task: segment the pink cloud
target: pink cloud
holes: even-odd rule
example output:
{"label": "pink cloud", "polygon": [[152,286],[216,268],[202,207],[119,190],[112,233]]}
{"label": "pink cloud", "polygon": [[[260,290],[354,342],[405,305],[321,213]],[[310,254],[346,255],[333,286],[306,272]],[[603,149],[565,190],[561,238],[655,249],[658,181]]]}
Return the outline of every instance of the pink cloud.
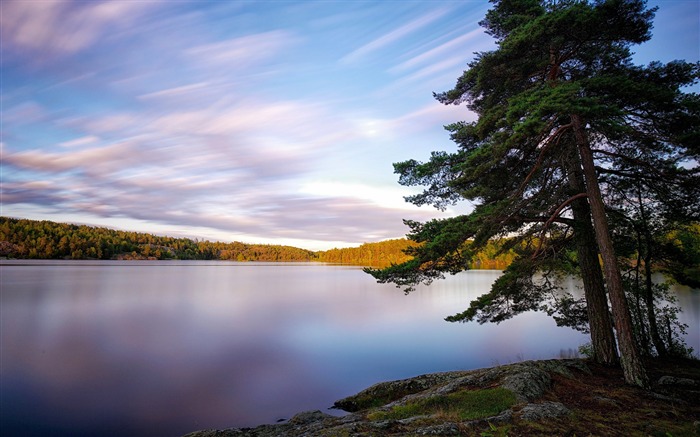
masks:
{"label": "pink cloud", "polygon": [[4,150],[3,160],[5,164],[27,170],[59,173],[74,170],[109,172],[117,171],[121,168],[139,162],[133,143],[122,142],[107,146],[82,150],[74,152],[54,153],[35,150],[20,152],[12,152]]}
{"label": "pink cloud", "polygon": [[282,30],[273,31],[234,38],[219,42],[198,46],[187,50],[186,53],[192,56],[199,63],[227,66],[235,70],[252,66],[265,60],[274,58],[277,53],[293,44],[297,39],[292,33]]}
{"label": "pink cloud", "polygon": [[20,125],[41,122],[47,118],[49,114],[46,108],[34,101],[26,101],[14,106],[3,108],[2,119],[3,126]]}
{"label": "pink cloud", "polygon": [[3,0],[0,21],[3,41],[13,47],[19,52],[25,51],[31,53],[38,52],[62,55],[69,55],[83,50],[91,46],[113,26],[125,26],[133,23],[140,14],[158,4],[158,2],[142,1],[121,1],[115,0],[100,2],[77,2],[57,0],[28,1],[18,0]]}

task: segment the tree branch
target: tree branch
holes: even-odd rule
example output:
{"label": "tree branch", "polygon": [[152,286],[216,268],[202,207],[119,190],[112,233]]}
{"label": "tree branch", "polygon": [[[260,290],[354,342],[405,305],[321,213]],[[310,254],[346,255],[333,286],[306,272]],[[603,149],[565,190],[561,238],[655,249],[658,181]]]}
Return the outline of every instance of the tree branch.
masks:
{"label": "tree branch", "polygon": [[[515,195],[520,195],[524,190],[526,186],[539,168],[541,164],[544,159],[545,153],[552,145],[557,145],[561,136],[564,132],[564,131],[573,125],[570,123],[565,125],[560,126],[545,142],[540,151],[537,161],[530,172],[520,186],[518,190]],[[556,139],[556,142],[553,141]]]}
{"label": "tree branch", "polygon": [[574,201],[580,198],[586,197],[589,195],[584,192],[583,193],[579,193],[569,198],[557,207],[555,211],[551,214],[549,219],[545,223],[540,233],[540,237],[538,247],[534,252],[532,256],[533,260],[538,253],[539,253],[545,238],[545,232],[549,227],[557,218],[563,209]]}

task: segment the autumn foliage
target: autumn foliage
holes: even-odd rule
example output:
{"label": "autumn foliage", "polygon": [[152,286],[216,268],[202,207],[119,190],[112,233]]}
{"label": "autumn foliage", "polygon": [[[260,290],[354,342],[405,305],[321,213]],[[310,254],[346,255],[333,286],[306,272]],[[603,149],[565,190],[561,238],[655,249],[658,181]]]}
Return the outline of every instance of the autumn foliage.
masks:
{"label": "autumn foliage", "polygon": [[[336,248],[325,251],[311,251],[291,246],[201,241],[185,238],[176,238],[151,234],[117,230],[101,227],[0,217],[0,257],[24,259],[98,259],[165,260],[169,259],[288,262],[308,262],[312,261],[378,267],[383,267],[404,262],[411,259],[404,251],[417,243],[404,239],[395,239],[363,244],[358,247]],[[514,258],[511,252],[499,254],[498,245],[490,244],[475,257],[471,267],[486,269],[504,269]]]}

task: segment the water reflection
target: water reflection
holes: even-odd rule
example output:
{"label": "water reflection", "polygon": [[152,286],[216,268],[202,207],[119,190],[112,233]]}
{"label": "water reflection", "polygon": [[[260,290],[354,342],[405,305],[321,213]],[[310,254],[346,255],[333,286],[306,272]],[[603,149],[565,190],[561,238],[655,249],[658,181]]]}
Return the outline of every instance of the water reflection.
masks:
{"label": "water reflection", "polygon": [[328,408],[334,401],[381,380],[402,378],[429,372],[483,367],[517,360],[552,357],[587,341],[586,336],[566,328],[557,328],[551,319],[539,313],[524,314],[499,325],[449,324],[442,318],[464,309],[470,300],[486,291],[499,272],[479,271],[462,274],[407,296],[390,285],[381,285],[357,268],[311,264],[296,265],[177,262],[115,262],[17,263],[3,262],[1,273],[2,407],[2,434],[40,435],[50,430],[56,435],[179,435],[196,429],[254,425],[289,417],[298,411]]}

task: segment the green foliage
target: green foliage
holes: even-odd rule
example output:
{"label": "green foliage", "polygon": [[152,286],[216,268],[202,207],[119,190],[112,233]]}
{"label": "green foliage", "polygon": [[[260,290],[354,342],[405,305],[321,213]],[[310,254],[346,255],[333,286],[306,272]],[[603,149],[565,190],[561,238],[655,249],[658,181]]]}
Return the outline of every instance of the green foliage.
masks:
{"label": "green foliage", "polygon": [[[542,308],[557,318],[558,323],[585,329],[586,307],[569,296],[557,296],[553,284],[532,282],[533,275],[554,272],[579,273],[580,234],[592,233],[587,185],[597,175],[583,172],[581,136],[591,151],[608,213],[629,217],[631,209],[613,207],[627,202],[631,183],[644,199],[655,199],[660,219],[680,224],[700,217],[700,175],[697,169],[700,139],[700,95],[682,91],[700,80],[700,64],[678,61],[640,66],[632,65],[630,46],[649,40],[655,9],[638,0],[567,1],[561,2],[496,0],[481,24],[498,42],[497,50],[479,53],[451,90],[434,95],[443,104],[464,104],[479,116],[475,122],[457,122],[445,127],[458,147],[457,152],[433,152],[427,162],[409,160],[394,165],[401,185],[425,187],[422,193],[406,198],[413,203],[442,209],[463,199],[476,205],[469,215],[422,223],[407,221],[410,239],[421,244],[410,250],[415,259],[383,270],[369,270],[380,282],[393,282],[408,291],[421,284],[470,268],[477,253],[492,241],[508,240],[507,245],[518,253],[490,293],[473,302],[467,310],[447,320],[502,321],[522,311]],[[690,277],[696,270],[697,263],[668,263],[677,276]],[[617,242],[631,240],[630,235],[621,235]],[[677,247],[691,247],[677,238]]]}
{"label": "green foliage", "polygon": [[476,320],[482,323],[488,322],[499,323],[510,318],[515,314],[526,311],[538,309],[548,288],[546,283],[539,283],[533,280],[535,272],[533,264],[526,258],[518,258],[514,263],[508,266],[503,275],[496,280],[489,292],[481,296],[471,303],[467,311],[445,318],[451,322],[463,322]]}
{"label": "green foliage", "polygon": [[504,437],[508,436],[511,426],[509,424],[497,426],[489,422],[488,425],[488,430],[481,432],[480,437]]}
{"label": "green foliage", "polygon": [[700,288],[700,223],[694,223],[689,225],[678,228],[669,233],[661,246],[666,255],[663,261],[664,270],[680,283],[695,288]]}
{"label": "green foliage", "polygon": [[348,248],[337,248],[319,252],[317,260],[322,262],[368,266],[385,267],[394,264],[404,263],[413,257],[405,252],[416,243],[404,239],[394,239],[373,243],[364,243],[358,247]]}
{"label": "green foliage", "polygon": [[[683,338],[687,333],[688,325],[680,322],[678,316],[681,310],[677,305],[677,298],[670,291],[670,283],[656,283],[651,285],[652,301],[647,301],[644,297],[649,290],[644,289],[645,285],[628,277],[625,282],[625,290],[630,306],[630,310],[635,329],[635,338],[641,351],[648,356],[672,356],[686,358],[691,358],[694,352],[693,348],[688,347]],[[654,329],[658,330],[659,342],[658,346],[651,338]]]}
{"label": "green foliage", "polygon": [[289,246],[269,245],[253,245],[236,242],[232,243],[224,243],[158,236],[150,234],[115,230],[99,227],[0,217],[0,256],[20,258],[69,259],[171,259],[196,260],[283,261],[311,261],[317,259],[314,252]]}
{"label": "green foliage", "polygon": [[[323,262],[366,266],[371,268],[365,269],[369,272],[376,272],[375,268],[381,268],[390,271],[398,266],[410,265],[414,258],[413,254],[420,244],[413,240],[401,239],[393,239],[372,243],[365,243],[357,247],[334,249],[317,252],[317,260]],[[504,249],[497,242],[489,242],[484,248],[473,255],[468,267],[475,269],[505,269],[511,262],[515,255],[512,251]]]}
{"label": "green foliage", "polygon": [[578,347],[578,352],[583,356],[588,358],[592,357],[594,353],[592,344],[589,342],[584,344],[583,344]]}
{"label": "green foliage", "polygon": [[498,388],[478,390],[464,390],[444,395],[421,399],[402,405],[397,405],[386,411],[374,411],[367,416],[371,420],[398,420],[423,415],[430,415],[437,414],[458,421],[463,421],[479,419],[497,415],[517,403],[515,395],[509,390],[499,387]]}
{"label": "green foliage", "polygon": [[[142,233],[115,230],[99,227],[0,217],[0,257],[47,259],[159,259],[254,261],[289,262],[303,262],[314,261],[365,266],[383,267],[404,263],[412,259],[411,249],[418,245],[414,242],[403,238],[363,244],[359,247],[336,249],[315,252],[290,246],[200,241],[184,238],[175,238]],[[490,245],[475,256],[473,268],[505,268],[513,257],[510,253],[502,253],[496,245]]]}
{"label": "green foliage", "polygon": [[[650,39],[655,9],[648,9],[644,0],[534,1],[492,0],[493,6],[481,23],[497,41],[497,50],[478,53],[452,90],[434,95],[443,104],[464,104],[479,117],[473,122],[459,122],[446,126],[458,148],[455,153],[433,152],[428,162],[407,161],[394,165],[401,184],[425,186],[423,193],[406,198],[417,205],[431,204],[439,209],[463,199],[475,205],[470,215],[423,223],[409,222],[409,238],[422,244],[413,249],[414,260],[382,271],[368,270],[381,282],[391,281],[409,291],[419,284],[467,269],[474,254],[492,240],[510,238],[512,247],[524,248],[489,293],[472,302],[467,310],[447,319],[453,321],[499,322],[524,311],[543,309],[555,317],[558,323],[585,327],[575,320],[587,315],[596,359],[612,364],[618,359],[608,306],[610,301],[625,380],[646,387],[647,379],[632,335],[634,330],[625,298],[616,245],[636,239],[637,265],[645,264],[647,279],[653,262],[658,259],[652,234],[657,231],[664,235],[678,226],[700,220],[700,172],[697,165],[700,153],[700,94],[683,92],[700,81],[700,63],[675,62],[633,66],[630,47]],[[532,281],[534,276],[568,268],[573,250],[577,253],[588,308],[569,296],[555,296],[556,287]],[[615,214],[630,232],[618,232],[615,243],[609,223]],[[653,317],[648,317],[657,349],[663,350]],[[695,269],[673,269],[678,276],[694,274]],[[651,304],[648,291],[644,297],[650,309]]]}

